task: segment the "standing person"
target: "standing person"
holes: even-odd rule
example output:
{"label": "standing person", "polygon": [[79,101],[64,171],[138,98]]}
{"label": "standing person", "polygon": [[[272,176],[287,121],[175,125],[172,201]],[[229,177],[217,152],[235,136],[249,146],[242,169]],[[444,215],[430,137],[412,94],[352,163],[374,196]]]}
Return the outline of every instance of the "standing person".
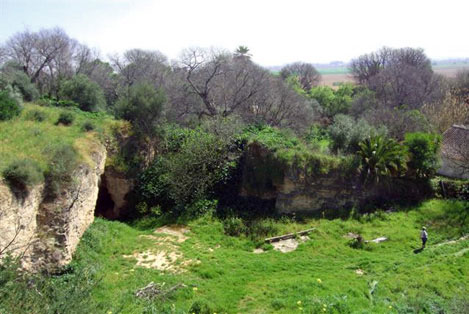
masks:
{"label": "standing person", "polygon": [[426,227],[422,227],[421,236],[420,235],[422,242],[422,248],[426,248],[425,247],[427,241],[428,235],[426,229]]}

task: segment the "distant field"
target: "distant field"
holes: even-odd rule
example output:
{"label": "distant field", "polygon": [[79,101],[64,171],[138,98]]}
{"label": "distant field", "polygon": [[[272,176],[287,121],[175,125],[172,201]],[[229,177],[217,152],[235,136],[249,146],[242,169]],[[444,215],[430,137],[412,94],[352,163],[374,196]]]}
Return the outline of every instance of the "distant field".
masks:
{"label": "distant field", "polygon": [[[346,67],[340,67],[338,68],[330,68],[318,69],[322,76],[321,85],[330,86],[336,86],[341,83],[352,82],[353,80]],[[445,76],[450,78],[455,77],[457,72],[463,69],[469,69],[469,64],[443,64],[441,65],[437,65],[433,67],[434,71]]]}

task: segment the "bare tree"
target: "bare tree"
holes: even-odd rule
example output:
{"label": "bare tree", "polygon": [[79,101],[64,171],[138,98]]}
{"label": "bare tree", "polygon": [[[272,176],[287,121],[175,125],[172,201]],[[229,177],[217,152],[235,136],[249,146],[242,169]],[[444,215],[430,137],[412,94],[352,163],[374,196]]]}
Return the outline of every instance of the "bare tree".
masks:
{"label": "bare tree", "polygon": [[441,76],[434,74],[429,60],[421,49],[405,48],[397,49],[384,48],[374,53],[364,55],[352,61],[350,67],[352,74],[357,82],[364,85],[376,93],[377,99],[387,106],[392,108],[406,106],[410,109],[418,109],[424,104],[430,102],[439,101],[444,97],[440,85],[442,80]]}
{"label": "bare tree", "polygon": [[185,84],[179,84],[180,89],[176,96],[185,95],[184,99],[176,99],[169,93],[173,109],[179,108],[179,116],[194,114],[199,118],[204,116],[211,117],[220,116],[225,117],[235,114],[241,116],[245,122],[260,121],[272,125],[294,127],[304,125],[301,121],[310,117],[308,110],[310,107],[305,100],[279,78],[275,78],[269,71],[255,64],[247,57],[240,54],[243,50],[233,55],[225,51],[210,49],[193,48],[185,50],[181,56],[180,61],[174,69],[175,75],[185,79]]}
{"label": "bare tree", "polygon": [[282,79],[286,79],[290,76],[297,76],[302,88],[306,91],[308,91],[314,86],[318,85],[321,80],[321,75],[312,64],[300,62],[298,62],[287,65],[281,69],[280,76],[281,74]]}
{"label": "bare tree", "polygon": [[451,167],[455,173],[462,177],[469,177],[469,128],[465,126],[461,125],[454,125],[443,133],[442,154],[443,159],[447,160],[449,167]]}
{"label": "bare tree", "polygon": [[313,111],[308,101],[296,92],[289,86],[279,78],[269,77],[267,84],[264,84],[263,88],[256,98],[252,105],[245,111],[244,116],[247,121],[253,121],[262,122],[272,126],[285,127],[300,131],[310,124],[313,118]]}
{"label": "bare tree", "polygon": [[268,78],[269,73],[253,63],[248,58],[240,57],[234,57],[227,52],[195,48],[185,50],[182,55],[180,63],[180,67],[185,75],[185,79],[191,91],[200,98],[201,104],[197,113],[200,116],[215,116],[217,115],[228,116],[244,107],[249,105]]}
{"label": "bare tree", "polygon": [[60,28],[54,28],[52,29],[44,29],[37,32],[26,31],[13,35],[5,44],[2,48],[5,58],[16,62],[21,65],[24,72],[30,77],[32,82],[37,84],[41,90],[50,92],[53,89],[57,89],[57,82],[64,76],[71,75],[73,51],[77,43],[73,40]]}
{"label": "bare tree", "polygon": [[120,75],[123,81],[124,86],[129,87],[136,83],[146,82],[150,82],[157,88],[162,87],[167,76],[170,71],[170,69],[167,58],[160,51],[152,51],[137,49],[132,49],[127,51],[121,56],[111,56],[111,62],[115,69]]}

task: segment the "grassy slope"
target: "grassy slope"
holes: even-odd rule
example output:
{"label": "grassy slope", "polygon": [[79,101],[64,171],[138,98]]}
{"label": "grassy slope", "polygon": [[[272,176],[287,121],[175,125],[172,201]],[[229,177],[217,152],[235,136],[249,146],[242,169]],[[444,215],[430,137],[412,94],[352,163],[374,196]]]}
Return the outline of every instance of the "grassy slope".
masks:
{"label": "grassy slope", "polygon": [[[9,121],[0,122],[0,173],[8,164],[14,160],[26,158],[36,160],[41,168],[45,171],[48,162],[47,149],[51,146],[61,142],[74,145],[79,153],[83,153],[88,145],[79,140],[92,140],[109,131],[111,124],[116,123],[111,117],[103,114],[96,114],[84,112],[77,110],[74,111],[75,120],[71,126],[55,125],[60,113],[66,109],[54,107],[42,107],[29,103],[27,103],[19,117]],[[41,111],[46,115],[46,119],[42,122],[32,121],[28,120],[28,116],[31,111]],[[96,132],[92,132],[88,133],[82,130],[82,126],[85,121],[91,121],[96,127]]]}
{"label": "grassy slope", "polygon": [[[209,303],[212,312],[223,313],[292,313],[297,312],[316,313],[387,313],[421,311],[437,312],[440,308],[451,308],[451,300],[468,293],[469,259],[469,240],[440,246],[435,245],[449,239],[458,238],[469,231],[467,220],[469,206],[467,202],[438,201],[432,199],[411,210],[388,214],[380,214],[366,217],[360,220],[310,220],[302,223],[287,221],[276,223],[282,232],[296,231],[313,226],[318,230],[310,235],[312,240],[300,245],[296,251],[286,254],[271,250],[263,254],[252,254],[255,243],[245,238],[237,238],[224,235],[222,225],[219,221],[203,218],[190,224],[190,239],[180,245],[185,257],[202,262],[190,267],[186,273],[176,274],[135,267],[135,261],[123,258],[122,255],[151,248],[155,249],[153,241],[140,238],[139,235],[152,233],[151,229],[140,231],[122,223],[97,220],[87,232],[81,242],[74,261],[78,265],[95,265],[102,279],[93,296],[100,305],[100,310],[105,313],[109,311],[128,313],[155,312],[186,313],[194,301]],[[163,301],[147,302],[134,297],[133,292],[151,282],[165,282],[167,286],[182,282],[189,287],[177,291],[172,297]],[[371,245],[366,249],[352,249],[344,235],[349,232],[359,232],[367,239],[383,236],[389,237],[391,241]],[[428,248],[418,255],[412,251],[419,247],[419,230],[423,223],[428,226],[430,239]],[[361,277],[354,272],[360,268],[366,273]],[[375,289],[372,295],[369,291],[374,284]]]}

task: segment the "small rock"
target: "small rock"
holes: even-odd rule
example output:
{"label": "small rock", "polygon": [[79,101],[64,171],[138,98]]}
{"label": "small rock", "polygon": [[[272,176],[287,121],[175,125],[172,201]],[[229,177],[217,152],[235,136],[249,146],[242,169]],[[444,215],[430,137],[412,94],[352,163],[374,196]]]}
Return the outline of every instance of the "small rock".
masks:
{"label": "small rock", "polygon": [[384,242],[388,240],[388,238],[384,237],[379,237],[370,241],[368,241],[366,242],[370,242],[379,243]]}

